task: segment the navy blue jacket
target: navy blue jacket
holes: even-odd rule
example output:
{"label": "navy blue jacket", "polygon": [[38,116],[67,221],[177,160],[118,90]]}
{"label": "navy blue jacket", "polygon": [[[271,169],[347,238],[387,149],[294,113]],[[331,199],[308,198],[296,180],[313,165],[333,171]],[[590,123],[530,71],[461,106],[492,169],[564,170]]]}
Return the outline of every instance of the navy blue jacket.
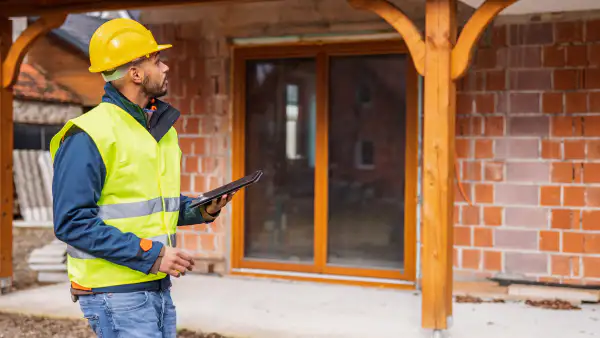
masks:
{"label": "navy blue jacket", "polygon": [[[163,246],[161,242],[154,242],[152,248],[145,253],[140,247],[140,238],[132,233],[124,233],[112,226],[106,225],[98,216],[98,201],[105,182],[106,168],[95,144],[88,134],[76,128],[65,139],[55,156],[52,189],[53,193],[54,223],[55,234],[58,239],[76,248],[99,258],[148,274],[156,260]],[[181,113],[166,103],[155,100],[156,111],[152,114],[148,130],[158,141],[176,121]],[[109,83],[105,87],[105,94],[101,100],[117,105],[135,117],[142,125],[147,126],[147,117],[142,109],[127,99]],[[191,198],[181,195],[181,202],[178,226],[206,223],[198,208],[188,208]]]}

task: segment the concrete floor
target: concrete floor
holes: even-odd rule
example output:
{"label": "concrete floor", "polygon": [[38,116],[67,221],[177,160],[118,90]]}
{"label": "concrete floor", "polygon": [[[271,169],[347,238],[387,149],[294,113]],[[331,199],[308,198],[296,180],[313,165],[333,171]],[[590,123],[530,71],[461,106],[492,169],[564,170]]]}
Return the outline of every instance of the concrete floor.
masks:
{"label": "concrete floor", "polygon": [[[178,311],[178,322],[180,327],[207,332],[216,332],[234,337],[271,338],[305,337],[316,338],[324,337],[363,338],[418,338],[431,337],[431,332],[420,330],[420,298],[417,292],[376,289],[346,286],[227,277],[223,278],[188,275],[174,282],[173,295]],[[556,311],[533,308],[518,303],[488,304],[454,304],[454,327],[444,336],[459,338],[559,338],[600,337],[600,306],[585,305],[581,311]],[[81,318],[78,305],[71,302],[66,283],[0,296],[0,310],[58,317]]]}

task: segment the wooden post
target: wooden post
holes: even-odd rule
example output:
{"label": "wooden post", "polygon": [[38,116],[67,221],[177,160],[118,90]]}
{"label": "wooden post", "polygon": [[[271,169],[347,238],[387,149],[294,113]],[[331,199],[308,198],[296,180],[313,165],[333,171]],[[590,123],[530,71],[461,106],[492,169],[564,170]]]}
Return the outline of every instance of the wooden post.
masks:
{"label": "wooden post", "polygon": [[448,320],[452,313],[453,213],[454,200],[453,183],[454,174],[455,114],[456,86],[451,74],[451,53],[456,40],[456,0],[426,0],[426,11],[425,66],[424,85],[424,133],[423,152],[424,156],[423,199],[423,214],[422,301],[422,327],[438,330],[448,329]]}
{"label": "wooden post", "polygon": [[[13,273],[12,258],[12,243],[13,203],[13,170],[12,172],[13,160],[12,154],[13,146],[13,99],[12,88],[7,88],[0,85],[0,287],[4,289],[9,286]],[[12,42],[12,22],[8,18],[0,17],[0,61],[4,61],[8,55]],[[1,69],[4,67],[0,67],[0,74],[4,75]]]}

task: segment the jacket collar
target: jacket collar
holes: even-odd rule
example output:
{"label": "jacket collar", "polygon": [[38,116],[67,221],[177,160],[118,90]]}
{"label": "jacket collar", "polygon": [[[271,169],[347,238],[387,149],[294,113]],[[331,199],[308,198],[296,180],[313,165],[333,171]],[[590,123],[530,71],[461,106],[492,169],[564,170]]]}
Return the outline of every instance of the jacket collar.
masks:
{"label": "jacket collar", "polygon": [[[152,100],[147,107],[143,108],[132,102],[123,95],[108,81],[104,88],[105,93],[102,98],[102,102],[110,103],[116,105],[131,115],[143,126],[147,129],[158,142],[175,123],[180,116],[180,112],[166,102],[156,99]],[[146,111],[154,112],[148,122]]]}

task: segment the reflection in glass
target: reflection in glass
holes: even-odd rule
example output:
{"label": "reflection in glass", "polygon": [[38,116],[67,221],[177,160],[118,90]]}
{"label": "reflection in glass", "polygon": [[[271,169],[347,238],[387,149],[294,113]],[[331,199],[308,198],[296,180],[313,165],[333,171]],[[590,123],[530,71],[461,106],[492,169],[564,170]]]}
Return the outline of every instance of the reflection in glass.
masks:
{"label": "reflection in glass", "polygon": [[248,61],[246,65],[246,97],[245,172],[250,173],[258,169],[265,171],[260,183],[245,191],[245,258],[267,259],[290,262],[301,262],[312,263],[314,254],[314,185],[316,109],[315,98],[316,65],[313,58]]}
{"label": "reflection in glass", "polygon": [[405,123],[405,76],[406,59],[404,55],[375,55],[334,57],[330,58],[329,109],[329,191],[328,248],[328,265],[402,270],[404,265],[404,231]]}

